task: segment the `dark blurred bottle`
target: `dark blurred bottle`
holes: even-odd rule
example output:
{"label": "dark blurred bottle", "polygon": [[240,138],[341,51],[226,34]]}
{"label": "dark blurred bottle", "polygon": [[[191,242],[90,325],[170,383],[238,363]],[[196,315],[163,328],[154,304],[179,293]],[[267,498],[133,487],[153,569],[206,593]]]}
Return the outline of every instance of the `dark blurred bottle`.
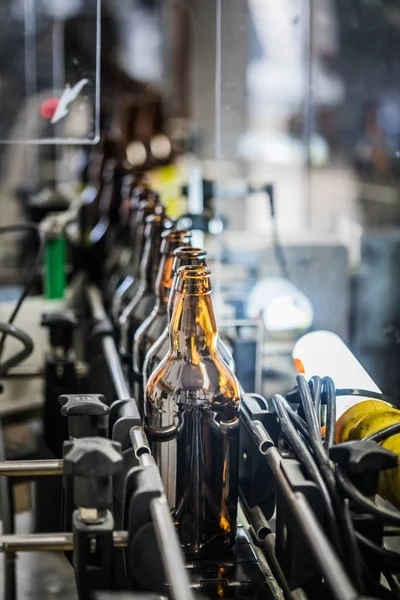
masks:
{"label": "dark blurred bottle", "polygon": [[143,408],[144,392],[142,371],[145,357],[148,351],[164,332],[168,324],[168,318],[167,307],[174,276],[173,272],[174,252],[177,248],[190,246],[191,238],[191,232],[183,230],[163,231],[160,251],[161,255],[161,259],[156,281],[155,286],[156,303],[152,312],[143,322],[137,330],[134,337],[133,350],[133,370],[136,377],[134,396],[143,414]]}
{"label": "dark blurred bottle", "polygon": [[110,224],[114,224],[118,217],[118,209],[120,201],[121,184],[124,173],[123,160],[124,155],[119,137],[110,135],[104,139],[100,150],[92,153],[91,163],[88,167],[89,177],[89,183],[81,194],[81,204],[79,215],[80,232],[84,245],[93,245],[103,238]]}
{"label": "dark blurred bottle", "polygon": [[237,381],[220,356],[217,346],[218,333],[211,296],[210,269],[190,266],[179,268],[175,288],[175,301],[170,327],[170,351],[150,378],[146,389],[145,428],[151,444],[151,449],[161,473],[165,490],[173,515],[183,549],[188,555],[203,557],[221,556],[232,547],[235,539],[238,495],[239,425],[240,394]]}
{"label": "dark blurred bottle", "polygon": [[147,217],[153,214],[164,214],[165,209],[161,202],[158,194],[146,188],[142,190],[136,187],[133,194],[137,196],[138,204],[137,213],[132,215],[130,227],[130,235],[132,250],[131,258],[125,270],[121,274],[121,280],[114,294],[112,305],[112,314],[115,322],[117,322],[122,312],[133,298],[139,285],[140,267],[145,245],[144,233]]}
{"label": "dark blurred bottle", "polygon": [[120,348],[121,352],[128,356],[132,352],[134,334],[153,309],[156,303],[155,288],[155,283],[160,262],[161,233],[167,229],[171,229],[173,224],[163,210],[162,214],[154,214],[146,217],[145,231],[144,232],[145,244],[140,269],[137,291],[132,299],[122,312],[119,318]]}
{"label": "dark blurred bottle", "polygon": [[149,189],[149,183],[145,175],[141,173],[134,174],[130,173],[123,177],[121,188],[121,199],[119,215],[119,222],[115,234],[112,246],[109,250],[109,255],[106,262],[105,269],[105,275],[106,279],[105,284],[109,297],[113,296],[121,283],[129,273],[130,264],[133,264],[134,248],[134,244],[136,229],[136,223],[140,200]]}
{"label": "dark blurred bottle", "polygon": [[[169,349],[169,332],[167,326],[159,338],[148,351],[145,357],[142,370],[143,382],[143,389],[145,389],[150,376],[167,354]],[[173,275],[174,277],[181,266],[207,266],[207,253],[204,249],[194,248],[180,248],[175,251],[175,259],[173,265]],[[229,349],[218,334],[217,341],[218,350],[225,363],[232,372],[235,372],[235,362]],[[168,303],[167,317],[169,323],[171,319],[175,297],[174,293],[175,287],[173,282]]]}
{"label": "dark blurred bottle", "polygon": [[168,325],[171,320],[175,296],[174,292],[175,286],[175,277],[178,270],[181,266],[207,266],[207,252],[199,248],[179,248],[174,251],[174,259],[172,269],[172,284],[167,306],[166,323],[163,331],[157,340],[149,349],[145,356],[142,372],[143,380],[143,389],[145,390],[148,380],[153,372],[158,366],[163,358],[167,355],[169,348],[169,334]]}

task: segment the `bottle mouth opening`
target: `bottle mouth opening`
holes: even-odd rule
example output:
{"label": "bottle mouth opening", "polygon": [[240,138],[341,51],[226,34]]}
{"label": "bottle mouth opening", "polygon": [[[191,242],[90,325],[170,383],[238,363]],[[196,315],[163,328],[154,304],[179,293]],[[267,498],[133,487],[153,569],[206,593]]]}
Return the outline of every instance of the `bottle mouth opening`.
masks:
{"label": "bottle mouth opening", "polygon": [[182,292],[193,295],[204,294],[208,294],[212,292],[212,288],[210,276],[211,276],[211,272],[208,267],[195,265],[180,266],[177,272],[177,278],[176,289],[178,292]]}
{"label": "bottle mouth opening", "polygon": [[181,247],[183,248],[177,248],[174,253],[176,257],[182,257],[180,256],[187,257],[185,256],[197,258],[198,257],[204,257],[204,259],[207,255],[207,251],[201,248],[185,247]]}
{"label": "bottle mouth opening", "polygon": [[167,230],[161,233],[162,240],[161,245],[161,254],[167,254],[176,248],[177,244],[180,244],[184,248],[186,244],[189,247],[191,239],[191,232],[180,230]]}

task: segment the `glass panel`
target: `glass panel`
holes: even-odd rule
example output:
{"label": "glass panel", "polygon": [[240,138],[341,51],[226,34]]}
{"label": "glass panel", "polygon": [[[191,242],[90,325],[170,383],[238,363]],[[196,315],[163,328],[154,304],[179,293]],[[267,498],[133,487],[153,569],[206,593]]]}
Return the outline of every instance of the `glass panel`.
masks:
{"label": "glass panel", "polygon": [[[7,143],[95,144],[99,139],[100,63],[100,0],[9,0],[1,3],[0,16],[2,27],[2,56],[0,62],[0,142]],[[85,41],[83,49],[81,41]]]}

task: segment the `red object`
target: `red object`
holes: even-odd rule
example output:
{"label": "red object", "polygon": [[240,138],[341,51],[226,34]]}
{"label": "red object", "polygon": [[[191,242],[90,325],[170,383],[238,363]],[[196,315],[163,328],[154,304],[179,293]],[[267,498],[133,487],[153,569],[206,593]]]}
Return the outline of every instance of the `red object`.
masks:
{"label": "red object", "polygon": [[57,109],[59,103],[59,99],[54,97],[51,97],[47,99],[42,103],[40,110],[42,117],[46,119],[51,119],[54,115]]}

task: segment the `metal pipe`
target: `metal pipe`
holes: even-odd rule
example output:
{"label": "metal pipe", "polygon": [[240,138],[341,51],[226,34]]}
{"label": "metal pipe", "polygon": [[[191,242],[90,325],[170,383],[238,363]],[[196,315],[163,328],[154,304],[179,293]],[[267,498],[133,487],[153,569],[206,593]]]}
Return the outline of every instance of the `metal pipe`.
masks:
{"label": "metal pipe", "polygon": [[0,461],[0,476],[17,477],[62,475],[63,471],[63,460],[50,459],[48,460],[26,460],[4,461]]}
{"label": "metal pipe", "polygon": [[175,529],[165,495],[152,500],[150,507],[154,527],[159,546],[169,588],[170,597],[174,600],[194,600],[189,581]]}
{"label": "metal pipe", "polygon": [[89,285],[87,288],[87,297],[91,313],[94,319],[100,321],[107,317],[101,297],[99,290],[93,285]]}
{"label": "metal pipe", "polygon": [[[122,367],[119,355],[116,348],[114,339],[110,336],[105,336],[102,340],[102,347],[105,359],[110,370],[110,373],[118,399],[126,399],[131,398],[131,392],[127,383]],[[99,290],[91,284],[87,289],[87,297],[91,313],[94,319],[98,321],[108,318],[103,304]]]}
{"label": "metal pipe", "polygon": [[[40,551],[73,551],[73,533],[50,533],[48,534],[8,535],[0,536],[0,553]],[[127,546],[128,537],[128,533],[124,531],[113,531],[113,545],[117,548],[123,548]]]}
{"label": "metal pipe", "polygon": [[[136,426],[131,428],[129,434],[131,443],[135,453],[136,458],[137,458],[143,467],[144,465],[142,460],[143,456],[151,457],[151,453],[148,441],[146,436],[141,426]],[[149,464],[149,461],[146,462]]]}
{"label": "metal pipe", "polygon": [[278,485],[285,497],[287,505],[302,533],[328,585],[333,597],[337,600],[356,600],[359,596],[355,588],[351,582],[345,569],[329,542],[315,515],[302,494],[293,492],[281,469],[281,457],[276,447],[270,446],[265,455],[269,465],[275,476]]}
{"label": "metal pipe", "polygon": [[110,373],[118,399],[122,400],[131,398],[131,393],[125,378],[118,353],[115,344],[114,339],[110,337],[104,337],[102,341],[102,345],[105,359],[110,370]]}

